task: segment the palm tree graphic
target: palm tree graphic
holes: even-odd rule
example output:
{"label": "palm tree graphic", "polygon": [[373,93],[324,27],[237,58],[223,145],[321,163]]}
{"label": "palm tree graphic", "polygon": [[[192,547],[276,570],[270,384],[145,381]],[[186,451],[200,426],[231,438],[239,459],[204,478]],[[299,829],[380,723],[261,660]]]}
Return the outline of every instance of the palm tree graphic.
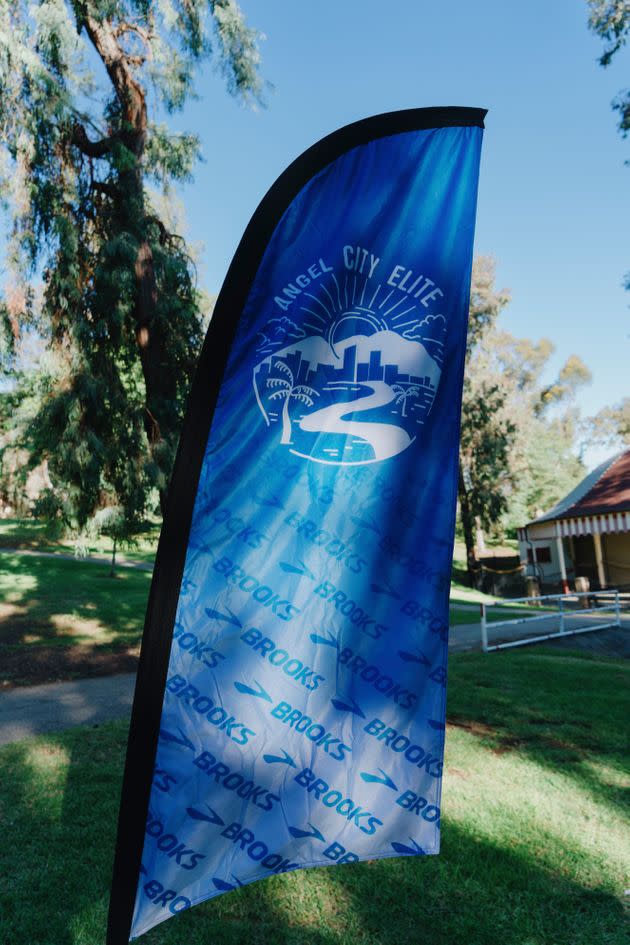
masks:
{"label": "palm tree graphic", "polygon": [[281,444],[290,444],[292,429],[289,408],[290,400],[294,399],[310,407],[314,406],[313,397],[319,396],[318,392],[306,385],[295,385],[295,380],[291,369],[284,362],[277,360],[274,368],[286,376],[284,377],[267,378],[267,386],[275,389],[270,395],[270,400],[285,399],[282,411],[282,431]]}
{"label": "palm tree graphic", "polygon": [[396,405],[402,403],[402,417],[407,417],[406,408],[407,399],[411,397],[416,398],[420,397],[420,388],[414,384],[406,388],[399,385],[394,385],[392,388],[393,392],[397,395],[395,401]]}

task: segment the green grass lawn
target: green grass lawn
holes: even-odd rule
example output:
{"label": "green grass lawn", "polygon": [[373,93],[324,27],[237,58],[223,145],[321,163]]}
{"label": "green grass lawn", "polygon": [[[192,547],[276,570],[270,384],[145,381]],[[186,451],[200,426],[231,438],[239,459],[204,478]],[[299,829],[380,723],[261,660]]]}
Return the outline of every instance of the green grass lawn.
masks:
{"label": "green grass lawn", "polygon": [[[108,654],[109,662],[95,669],[100,672],[133,669],[133,662],[112,663],[113,654],[121,651],[127,658],[131,650],[138,652],[151,576],[148,572],[120,567],[111,578],[108,566],[88,561],[3,552],[0,556],[0,685],[37,683],[52,679],[71,678],[92,673],[94,657]],[[478,604],[460,596],[458,588],[451,600],[450,623],[454,625],[479,622]],[[508,605],[489,608],[488,619],[495,620],[531,614],[531,610]],[[483,600],[493,599],[473,591]]]}
{"label": "green grass lawn", "polygon": [[477,607],[473,610],[461,610],[451,606],[449,610],[449,626],[455,626],[463,624],[480,623],[480,618],[479,610]]}
{"label": "green grass lawn", "polygon": [[[512,604],[507,603],[487,608],[486,617],[488,623],[514,619],[521,617],[552,616],[559,613],[558,608],[552,606]],[[474,623],[480,623],[480,610],[478,606],[466,606],[465,608],[458,606],[460,602],[456,599],[451,598],[449,613],[449,622],[451,626]]]}
{"label": "green grass lawn", "polygon": [[0,560],[0,642],[15,645],[35,646],[41,644],[61,646],[77,643],[104,646],[136,644],[140,637],[151,576],[148,572],[129,569],[121,570],[112,578],[107,567],[80,561],[4,554]]}
{"label": "green grass lawn", "polygon": [[[141,937],[146,945],[458,945],[621,945],[628,942],[622,900],[630,859],[625,792],[630,784],[623,753],[627,749],[630,667],[618,661],[589,659],[566,651],[537,650],[487,656],[462,654],[450,660],[447,760],[443,799],[442,852],[440,856],[385,860],[340,867],[293,872],[260,882],[193,908]],[[7,945],[103,945],[126,724],[116,723],[22,742],[0,749],[0,942]]]}
{"label": "green grass lawn", "polygon": [[[120,569],[110,578],[108,567],[86,562],[49,557],[29,556],[4,553],[0,557],[0,685],[32,683],[88,675],[93,671],[113,671],[133,668],[129,651],[137,651],[141,637],[151,574],[140,570]],[[99,666],[96,657],[106,658],[110,661]],[[112,662],[118,653],[125,662]]]}
{"label": "green grass lawn", "polygon": [[[65,553],[69,554],[92,555],[111,557],[112,551],[112,540],[104,536],[94,538],[85,543],[78,543],[72,538],[53,539],[49,536],[43,523],[35,519],[0,519],[0,549],[5,548]],[[133,547],[117,550],[116,560],[120,562],[128,561],[143,563],[152,563],[154,559],[159,535],[159,525],[154,525],[138,536]]]}

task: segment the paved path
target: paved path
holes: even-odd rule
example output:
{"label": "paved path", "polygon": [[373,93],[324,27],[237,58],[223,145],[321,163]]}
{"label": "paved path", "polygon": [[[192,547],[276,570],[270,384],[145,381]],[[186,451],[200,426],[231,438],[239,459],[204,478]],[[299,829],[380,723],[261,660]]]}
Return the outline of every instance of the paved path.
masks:
{"label": "paved path", "polygon": [[[135,673],[106,677],[99,677],[68,682],[53,683],[30,687],[19,687],[0,693],[0,745],[30,737],[83,725],[95,724],[114,719],[128,717],[131,711]],[[585,649],[603,655],[630,658],[630,615],[622,617],[622,627],[585,634],[569,636],[562,640],[546,641],[545,645]],[[480,649],[480,627],[478,622],[451,627],[449,651],[462,652]],[[534,623],[537,633],[542,634],[557,631],[557,616]],[[502,639],[523,635],[523,625],[502,629]],[[579,620],[580,627],[588,620],[601,622],[602,615],[583,615]],[[569,618],[566,625],[577,624],[579,618]],[[490,624],[490,643],[494,639]]]}
{"label": "paved path", "polygon": [[30,687],[18,687],[0,694],[0,745],[32,736],[82,725],[88,725],[128,716],[131,708],[135,674],[126,674],[116,676],[92,678],[68,682],[52,683]]}

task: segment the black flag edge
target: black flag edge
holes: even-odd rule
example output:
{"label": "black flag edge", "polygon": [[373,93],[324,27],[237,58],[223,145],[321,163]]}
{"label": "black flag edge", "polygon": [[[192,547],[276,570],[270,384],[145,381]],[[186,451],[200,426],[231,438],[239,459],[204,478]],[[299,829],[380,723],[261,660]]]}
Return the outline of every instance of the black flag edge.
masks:
{"label": "black flag edge", "polygon": [[199,477],[217,399],[238,322],[267,245],[285,211],[309,180],[348,151],[376,139],[406,132],[453,127],[484,127],[485,109],[449,106],[402,110],[381,114],[354,122],[322,138],[293,161],[270,188],[250,220],[228,270],[203,345],[189,397],[168,494],[167,505],[157,551],[147,607],[130,723],[120,805],[108,918],[107,945],[127,945],[133,917],[163,701],[174,624]]}

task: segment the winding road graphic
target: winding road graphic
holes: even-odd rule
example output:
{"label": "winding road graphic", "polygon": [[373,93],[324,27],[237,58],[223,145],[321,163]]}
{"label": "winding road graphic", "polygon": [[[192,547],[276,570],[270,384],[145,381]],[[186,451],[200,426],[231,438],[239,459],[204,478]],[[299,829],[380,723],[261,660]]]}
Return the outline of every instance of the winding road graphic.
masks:
{"label": "winding road graphic", "polygon": [[[337,403],[312,412],[299,421],[299,426],[302,431],[309,433],[324,434],[335,433],[350,437],[356,437],[369,443],[374,451],[374,462],[387,459],[401,452],[409,446],[413,438],[409,436],[405,430],[394,424],[345,419],[355,413],[377,408],[388,404],[396,397],[390,386],[381,381],[371,381],[360,386],[367,392],[349,402]],[[308,458],[327,464],[328,460],[319,459],[311,454]],[[347,465],[355,465],[351,461]]]}

